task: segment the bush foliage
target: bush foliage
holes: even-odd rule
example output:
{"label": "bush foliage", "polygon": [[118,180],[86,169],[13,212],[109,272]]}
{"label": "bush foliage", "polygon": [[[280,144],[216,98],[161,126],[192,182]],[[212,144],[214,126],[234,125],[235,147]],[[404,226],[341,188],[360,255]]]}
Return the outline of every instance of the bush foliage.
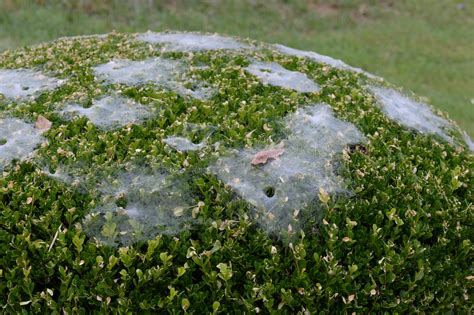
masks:
{"label": "bush foliage", "polygon": [[[135,40],[133,36],[113,33],[105,37],[71,38],[0,54],[0,67],[40,69],[68,81],[56,89],[24,101],[0,100],[1,114],[33,122],[41,114],[54,124],[44,135],[48,140],[30,160],[16,161],[4,170],[0,180],[0,303],[4,313],[154,313],[158,312],[221,313],[348,313],[469,312],[472,308],[472,212],[474,198],[473,155],[463,147],[449,144],[435,136],[415,132],[389,120],[375,104],[374,98],[364,86],[365,75],[340,70],[309,60],[280,54],[266,46],[252,51],[203,51],[191,53],[164,52],[154,46]],[[183,152],[169,150],[162,141],[165,137],[181,133],[185,123],[217,126],[206,142],[212,144],[221,143],[222,147],[239,148],[266,144],[281,137],[279,119],[305,105],[320,102],[329,103],[337,117],[356,125],[369,140],[362,146],[348,148],[339,158],[338,172],[343,175],[353,193],[338,199],[319,193],[319,206],[325,211],[322,221],[307,225],[292,238],[266,233],[252,219],[252,207],[211,174],[199,171],[206,168],[210,157],[219,158],[219,146],[208,146],[201,151]],[[78,161],[93,172],[137,161],[161,165],[171,173],[183,169],[194,174],[189,180],[199,208],[198,222],[174,235],[161,235],[126,246],[117,247],[104,245],[84,231],[83,219],[96,204],[95,195],[49,177],[42,170],[41,165],[72,165]],[[139,60],[157,56],[186,60],[196,66],[193,75],[218,86],[217,93],[208,100],[191,99],[149,84],[133,87],[117,84],[105,85],[94,78],[93,67],[117,58]],[[99,129],[84,118],[67,121],[55,111],[59,105],[79,99],[91,100],[114,91],[157,110],[154,117],[142,123],[107,131]],[[290,70],[303,72],[322,87],[319,93],[300,93],[262,84],[243,70],[254,59],[276,62]]]}

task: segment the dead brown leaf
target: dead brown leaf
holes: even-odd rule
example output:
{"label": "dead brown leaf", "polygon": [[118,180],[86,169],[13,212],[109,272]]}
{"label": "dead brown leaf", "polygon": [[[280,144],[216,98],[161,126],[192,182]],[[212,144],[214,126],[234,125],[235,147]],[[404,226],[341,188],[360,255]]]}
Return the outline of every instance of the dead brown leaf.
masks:
{"label": "dead brown leaf", "polygon": [[284,149],[282,147],[280,148],[272,149],[261,151],[257,153],[254,155],[252,161],[251,159],[251,164],[254,165],[264,164],[268,162],[268,160],[272,159],[276,159],[284,153]]}
{"label": "dead brown leaf", "polygon": [[45,118],[44,116],[40,115],[37,119],[35,124],[35,128],[40,130],[40,131],[44,132],[50,129],[52,125],[52,122]]}

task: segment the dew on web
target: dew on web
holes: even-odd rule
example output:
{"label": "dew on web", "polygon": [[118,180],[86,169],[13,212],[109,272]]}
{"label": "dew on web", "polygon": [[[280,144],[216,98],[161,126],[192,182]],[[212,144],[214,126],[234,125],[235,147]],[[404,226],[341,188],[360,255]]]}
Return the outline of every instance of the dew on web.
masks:
{"label": "dew on web", "polygon": [[307,218],[302,216],[304,209],[311,209],[310,217],[317,220],[322,216],[322,209],[318,205],[317,198],[320,189],[330,194],[346,193],[344,186],[344,180],[334,173],[334,165],[337,153],[342,153],[345,146],[362,142],[366,139],[357,128],[350,123],[342,121],[335,117],[329,105],[318,104],[301,108],[287,117],[286,124],[289,136],[283,142],[275,146],[236,150],[219,159],[209,167],[210,172],[214,174],[256,209],[255,217],[257,222],[270,233],[286,231],[291,232],[303,227]]}
{"label": "dew on web", "polygon": [[354,72],[363,74],[370,78],[375,79],[380,79],[380,78],[361,69],[348,65],[342,61],[328,56],[319,54],[315,52],[309,51],[305,51],[292,48],[280,44],[276,44],[272,46],[278,51],[283,54],[287,55],[305,58],[321,63],[326,64],[340,70],[346,70]]}
{"label": "dew on web", "polygon": [[164,44],[164,50],[178,52],[195,51],[212,50],[231,50],[249,48],[249,46],[231,38],[218,35],[210,35],[190,33],[163,33],[148,32],[137,35],[138,40],[153,44]]}
{"label": "dew on web", "polygon": [[184,137],[171,136],[164,139],[163,140],[164,143],[178,151],[184,152],[189,151],[196,151],[200,150],[206,146],[205,142],[198,143],[196,144]]}
{"label": "dew on web", "polygon": [[216,92],[214,88],[209,86],[202,82],[194,83],[192,88],[186,88],[183,84],[176,82],[169,82],[168,88],[169,88],[179,95],[183,96],[187,96],[199,100],[204,101],[210,99]]}
{"label": "dew on web", "polygon": [[163,139],[163,143],[175,150],[182,152],[193,151],[198,151],[206,147],[208,138],[215,132],[216,128],[215,126],[204,124],[185,123],[181,125],[181,131],[177,134],[168,136]]}
{"label": "dew on web", "polygon": [[95,125],[100,128],[107,130],[123,126],[140,122],[152,116],[152,112],[150,108],[137,103],[130,99],[117,95],[109,95],[93,101],[92,107],[86,108],[77,104],[68,104],[60,113],[67,115],[69,114],[73,114],[86,117]]}
{"label": "dew on web", "polygon": [[[124,84],[133,86],[137,86],[147,84],[153,84],[157,86],[171,90],[182,96],[187,96],[202,100],[209,99],[215,92],[213,88],[209,86],[204,82],[200,82],[189,75],[189,71],[191,68],[181,61],[161,58],[158,57],[144,60],[136,61],[121,59],[113,60],[105,64],[100,65],[94,68],[95,75],[100,79],[112,84]],[[188,88],[187,85],[192,85],[194,88]]]}
{"label": "dew on web", "polygon": [[182,66],[181,61],[159,58],[148,59],[136,61],[124,59],[117,59],[95,67],[94,69],[96,76],[110,83],[115,83],[131,85],[139,85],[151,82],[158,84],[164,84],[174,80],[174,78],[179,72]]}
{"label": "dew on web", "polygon": [[53,179],[58,182],[65,184],[69,186],[69,185],[76,189],[82,193],[87,193],[87,190],[80,185],[84,185],[84,176],[76,174],[71,168],[67,168],[63,165],[59,166],[52,170],[50,166],[44,166],[44,163],[41,161],[35,161],[41,170],[42,173],[46,176]]}
{"label": "dew on web", "polygon": [[376,86],[369,86],[369,90],[373,93],[378,102],[377,103],[385,114],[391,119],[407,127],[418,131],[422,133],[427,133],[436,134],[449,143],[453,143],[453,139],[443,130],[452,127],[451,123],[445,119],[434,114],[430,108],[430,107],[422,103],[417,102],[395,90]]}
{"label": "dew on web", "polygon": [[64,41],[78,40],[89,39],[105,39],[110,35],[106,33],[107,34],[96,34],[82,35],[70,36],[66,36],[60,37],[55,40],[55,42]]}
{"label": "dew on web", "polygon": [[41,92],[50,91],[56,88],[60,85],[64,83],[64,80],[60,80],[55,78],[49,77],[40,72],[28,69],[0,69],[0,94],[3,94],[6,98],[14,100],[17,99],[23,99],[40,94]]}
{"label": "dew on web", "polygon": [[288,70],[277,63],[271,62],[254,62],[244,69],[258,78],[262,83],[280,87],[287,89],[291,89],[299,92],[306,93],[318,92],[320,89],[319,85],[310,79],[303,73]]}
{"label": "dew on web", "polygon": [[462,136],[468,148],[471,152],[474,152],[474,143],[473,141],[465,131],[463,131],[462,134]]}
{"label": "dew on web", "polygon": [[137,168],[131,170],[121,171],[99,182],[97,188],[101,197],[97,207],[92,210],[86,217],[83,223],[87,234],[108,245],[129,245],[140,240],[150,239],[159,234],[177,234],[184,228],[189,228],[192,217],[193,199],[184,174],[170,174],[165,171]]}
{"label": "dew on web", "polygon": [[35,149],[38,145],[45,141],[45,138],[41,135],[42,131],[35,128],[33,124],[29,124],[14,118],[7,118],[1,119],[0,117],[0,171],[2,169],[15,159],[22,160],[28,157]]}

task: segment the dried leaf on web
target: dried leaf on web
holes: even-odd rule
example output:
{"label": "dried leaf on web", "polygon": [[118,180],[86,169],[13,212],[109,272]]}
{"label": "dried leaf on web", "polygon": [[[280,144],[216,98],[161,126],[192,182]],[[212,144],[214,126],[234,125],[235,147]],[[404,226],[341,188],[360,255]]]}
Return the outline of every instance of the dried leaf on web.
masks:
{"label": "dried leaf on web", "polygon": [[264,164],[268,162],[268,160],[272,159],[276,159],[284,153],[284,149],[282,148],[278,148],[276,149],[272,149],[261,151],[257,153],[254,155],[252,161],[251,159],[251,164],[254,165]]}
{"label": "dried leaf on web", "polygon": [[39,115],[35,123],[35,128],[43,132],[48,130],[51,128],[52,124],[52,122],[47,119],[43,116]]}

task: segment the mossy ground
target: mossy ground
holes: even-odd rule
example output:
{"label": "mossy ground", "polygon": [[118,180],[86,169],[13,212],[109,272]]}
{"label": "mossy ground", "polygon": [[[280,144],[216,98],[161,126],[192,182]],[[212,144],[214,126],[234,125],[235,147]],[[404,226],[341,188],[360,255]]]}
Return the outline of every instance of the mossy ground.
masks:
{"label": "mossy ground", "polygon": [[[163,53],[166,58],[184,58],[196,66],[207,64],[210,68],[194,70],[195,75],[218,86],[218,93],[208,101],[193,100],[150,85],[139,87],[106,85],[94,80],[92,67],[115,58],[142,59],[162,54],[147,44],[135,41],[131,35],[111,34],[104,39],[90,38],[64,40],[0,54],[0,68],[37,68],[68,81],[56,90],[44,93],[34,100],[18,103],[0,100],[0,109],[9,115],[33,122],[40,113],[54,123],[46,135],[49,143],[41,147],[32,161],[14,163],[0,178],[0,301],[4,312],[157,312],[228,313],[232,312],[333,313],[469,311],[472,285],[472,253],[473,155],[465,149],[452,146],[433,136],[416,133],[388,120],[362,85],[364,77],[305,60],[281,55],[268,49],[240,52]],[[369,139],[362,149],[349,151],[340,156],[341,170],[354,194],[351,198],[321,199],[326,214],[320,224],[308,226],[293,239],[267,234],[254,223],[249,205],[237,197],[212,175],[197,171],[205,168],[209,160],[223,153],[210,147],[201,152],[182,153],[166,150],[162,140],[165,136],[178,134],[186,123],[204,123],[218,127],[207,142],[235,148],[269,143],[282,137],[279,119],[301,106],[324,101],[331,106],[337,117],[356,125]],[[84,168],[109,170],[130,162],[160,165],[171,172],[184,169],[196,175],[190,179],[197,202],[201,202],[200,224],[173,236],[164,235],[126,247],[107,247],[87,236],[81,225],[83,217],[95,206],[94,196],[47,177],[38,166],[39,161],[53,167],[81,162]],[[156,109],[155,117],[141,124],[103,132],[82,117],[69,122],[54,112],[59,104],[80,99],[90,100],[118,89],[124,95]],[[278,62],[286,68],[304,73],[323,87],[320,93],[304,94],[265,85],[241,69],[249,64],[249,57]]]}

